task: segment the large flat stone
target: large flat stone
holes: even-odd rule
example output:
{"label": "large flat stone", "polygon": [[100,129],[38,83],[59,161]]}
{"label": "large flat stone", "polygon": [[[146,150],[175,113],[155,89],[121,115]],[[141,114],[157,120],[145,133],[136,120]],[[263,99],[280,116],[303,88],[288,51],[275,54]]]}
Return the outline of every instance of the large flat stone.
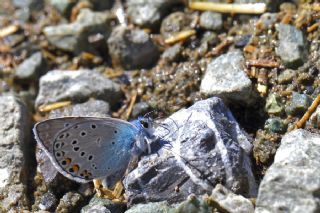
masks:
{"label": "large flat stone", "polygon": [[274,162],[267,171],[260,185],[256,205],[256,213],[280,213],[287,212],[296,213],[304,212],[313,213],[320,212],[320,197],[319,193],[320,189],[320,161],[320,135],[311,133],[305,130],[299,129],[286,134],[283,138],[275,156]]}
{"label": "large flat stone", "polygon": [[159,128],[157,128],[155,134],[162,138],[152,144],[153,154],[147,155],[142,157],[136,169],[129,173],[125,180],[126,195],[127,193],[130,203],[134,203],[144,201],[152,202],[161,201],[167,201],[172,203],[184,200],[192,193],[197,195],[210,194],[216,184],[221,183],[234,192],[249,196],[254,196],[256,192],[256,185],[251,169],[250,153],[252,146],[245,132],[242,131],[229,110],[219,98],[211,98],[196,103],[188,109],[184,109],[175,113],[163,122]]}
{"label": "large flat stone", "polygon": [[200,92],[208,96],[216,96],[220,97],[226,101],[231,101],[240,102],[248,104],[252,103],[252,84],[250,80],[247,76],[244,70],[244,57],[240,51],[233,51],[215,58],[208,66],[204,76],[201,82]]}
{"label": "large flat stone", "polygon": [[24,209],[28,209],[28,201],[27,191],[28,171],[26,162],[28,161],[26,155],[27,151],[30,147],[29,140],[30,124],[30,120],[27,109],[20,99],[11,94],[0,95],[0,124],[1,122],[0,131],[0,211],[7,212],[10,210],[14,212]]}
{"label": "large flat stone", "polygon": [[94,98],[106,101],[111,105],[119,101],[120,95],[121,95],[120,86],[104,76],[97,72],[93,70],[87,70],[67,71],[55,70],[49,72],[45,75],[40,78],[40,87],[38,96],[37,96],[35,105],[37,107],[43,104],[53,103],[60,101],[71,100],[77,103],[86,101],[90,98]]}

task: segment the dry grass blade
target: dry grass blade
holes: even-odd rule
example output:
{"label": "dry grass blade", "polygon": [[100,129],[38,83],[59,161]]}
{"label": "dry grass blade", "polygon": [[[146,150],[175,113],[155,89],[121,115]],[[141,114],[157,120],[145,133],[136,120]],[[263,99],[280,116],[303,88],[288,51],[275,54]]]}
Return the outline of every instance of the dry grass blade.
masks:
{"label": "dry grass blade", "polygon": [[320,23],[316,23],[307,28],[307,32],[310,33],[318,29],[320,25]]}
{"label": "dry grass blade", "polygon": [[19,27],[16,25],[12,25],[5,27],[1,29],[0,30],[0,38],[3,38],[14,33],[18,31]]}
{"label": "dry grass blade", "polygon": [[248,67],[252,67],[253,65],[253,67],[266,68],[277,68],[281,65],[278,62],[270,60],[265,60],[261,59],[259,60],[247,60],[246,64]]}
{"label": "dry grass blade", "polygon": [[39,106],[39,109],[38,107],[39,112],[48,112],[52,110],[60,108],[71,105],[71,101],[63,101],[61,102],[57,102],[52,104],[48,104]]}
{"label": "dry grass blade", "polygon": [[319,105],[320,103],[320,95],[318,95],[313,102],[306,112],[300,120],[295,124],[295,128],[293,129],[297,129],[303,127],[306,122]]}
{"label": "dry grass blade", "polygon": [[164,41],[167,44],[172,44],[182,41],[186,40],[187,38],[197,33],[196,32],[195,30],[187,30],[179,32],[168,38]]}
{"label": "dry grass blade", "polygon": [[261,14],[265,12],[266,10],[266,4],[264,3],[258,3],[238,4],[217,3],[209,2],[190,2],[188,7],[194,10],[211,11],[217,12],[224,13],[253,14]]}
{"label": "dry grass blade", "polygon": [[133,107],[136,102],[137,96],[137,92],[134,92],[134,93],[131,98],[130,102],[126,115],[126,116],[127,121],[130,117],[133,109]]}
{"label": "dry grass blade", "polygon": [[319,3],[315,3],[313,4],[306,4],[302,5],[302,8],[305,9],[309,10],[320,11],[320,4]]}

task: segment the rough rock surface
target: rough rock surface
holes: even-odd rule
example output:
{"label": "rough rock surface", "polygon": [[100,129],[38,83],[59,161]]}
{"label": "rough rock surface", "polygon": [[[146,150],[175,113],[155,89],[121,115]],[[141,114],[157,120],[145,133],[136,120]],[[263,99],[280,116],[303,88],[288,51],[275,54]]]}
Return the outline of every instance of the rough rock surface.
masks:
{"label": "rough rock surface", "polygon": [[158,60],[159,56],[159,52],[158,48],[152,41],[147,33],[142,30],[138,29],[132,29],[123,26],[119,26],[113,30],[108,40],[109,53],[115,66],[119,65],[126,69],[132,69],[147,68],[152,66]]}
{"label": "rough rock surface", "polygon": [[128,0],[127,3],[128,7],[127,12],[129,17],[133,23],[139,26],[151,28],[155,28],[159,25],[161,20],[164,16],[170,12],[170,7],[171,7],[176,4],[181,3],[181,0],[156,0],[158,1],[150,0]]}
{"label": "rough rock surface", "polygon": [[75,6],[75,4],[76,4],[78,0],[49,0],[50,4],[55,7],[58,11],[66,17],[68,17],[69,16],[73,6]]}
{"label": "rough rock surface", "polygon": [[307,57],[308,51],[307,45],[306,41],[302,32],[293,26],[285,24],[279,24],[277,28],[279,40],[279,44],[277,48],[276,49],[276,53],[281,59],[286,66],[286,67],[291,68],[296,68],[303,64]]}
{"label": "rough rock surface", "polygon": [[0,212],[7,212],[10,210],[13,212],[20,211],[28,208],[27,198],[27,194],[26,194],[28,177],[27,162],[28,160],[26,154],[29,147],[29,135],[27,130],[30,128],[30,120],[27,109],[20,99],[11,94],[5,94],[0,96],[0,121],[1,125],[0,130]]}
{"label": "rough rock surface", "polygon": [[82,9],[75,22],[68,24],[63,24],[55,26],[51,26],[45,27],[43,31],[50,43],[56,47],[65,51],[72,52],[78,54],[84,51],[95,52],[95,49],[93,49],[93,45],[90,45],[88,38],[90,35],[94,35],[99,34],[107,39],[111,32],[111,23],[114,19],[113,15],[108,12],[93,12],[88,9]]}
{"label": "rough rock surface", "polygon": [[15,73],[15,77],[20,80],[26,80],[24,81],[33,80],[37,80],[40,75],[45,73],[46,71],[46,62],[41,52],[36,52],[20,64],[17,68]]}
{"label": "rough rock surface", "polygon": [[50,111],[49,116],[50,118],[54,118],[66,116],[82,116],[103,117],[109,117],[110,115],[110,107],[108,103],[104,101],[100,100],[90,100],[84,103],[78,104],[77,104],[58,109],[57,109]]}
{"label": "rough rock surface", "polygon": [[237,195],[233,193],[224,187],[220,184],[218,184],[214,189],[211,194],[210,199],[211,199],[218,203],[220,208],[225,210],[230,213],[253,213],[254,211],[254,207],[252,203],[247,199],[240,195]]}
{"label": "rough rock surface", "polygon": [[126,207],[124,203],[115,203],[107,199],[101,198],[95,196],[90,200],[89,204],[81,209],[81,213],[93,213],[91,212],[98,213],[120,213],[124,212],[124,211]]}
{"label": "rough rock surface", "polygon": [[222,28],[223,24],[222,14],[221,13],[217,13],[209,11],[205,11],[207,12],[203,12],[200,17],[200,26],[208,30],[219,30]]}
{"label": "rough rock surface", "polygon": [[244,57],[240,51],[233,51],[215,58],[208,66],[204,76],[202,80],[200,88],[200,92],[208,96],[216,96],[220,97],[225,100],[230,101],[242,102],[248,104],[252,103],[252,84],[250,80],[247,76],[244,71]]}
{"label": "rough rock surface", "polygon": [[165,200],[171,203],[184,200],[189,196],[190,192],[200,195],[206,193],[210,193],[217,183],[222,183],[228,188],[239,194],[254,196],[256,192],[256,185],[254,177],[251,170],[250,154],[252,146],[246,134],[242,131],[229,110],[226,108],[221,99],[215,97],[207,100],[197,102],[190,108],[181,110],[171,116],[162,123],[162,127],[157,128],[155,134],[163,139],[155,141],[152,145],[153,154],[142,157],[136,169],[130,172],[124,181],[127,194],[131,203],[144,200],[151,202]]}
{"label": "rough rock surface", "polygon": [[320,180],[320,164],[319,160],[320,156],[320,135],[311,133],[305,130],[297,129],[285,135],[281,142],[281,144],[276,153],[274,162],[267,171],[260,185],[259,191],[256,204],[256,213],[271,213],[290,212],[294,213],[303,212],[320,212],[319,200]]}
{"label": "rough rock surface", "polygon": [[82,102],[87,100],[90,98],[94,98],[106,101],[112,105],[119,101],[120,95],[121,94],[119,85],[113,82],[104,76],[93,70],[87,70],[67,71],[55,70],[49,72],[45,75],[40,78],[40,87],[38,96],[37,96],[35,105],[37,107],[43,104],[53,103],[60,101],[71,100],[75,102]]}

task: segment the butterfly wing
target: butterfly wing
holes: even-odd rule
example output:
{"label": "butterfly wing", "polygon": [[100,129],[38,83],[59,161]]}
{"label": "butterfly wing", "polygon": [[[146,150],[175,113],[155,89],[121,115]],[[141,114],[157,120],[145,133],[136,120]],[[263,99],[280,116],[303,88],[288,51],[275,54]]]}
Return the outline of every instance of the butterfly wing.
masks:
{"label": "butterfly wing", "polygon": [[128,122],[117,119],[109,118],[75,117],[65,117],[61,118],[51,119],[36,124],[34,128],[34,132],[37,141],[40,145],[47,153],[50,159],[59,172],[71,179],[80,182],[87,182],[95,178],[99,178],[114,175],[119,176],[124,172],[130,160],[131,154],[131,149],[135,142],[138,130],[133,125]]}

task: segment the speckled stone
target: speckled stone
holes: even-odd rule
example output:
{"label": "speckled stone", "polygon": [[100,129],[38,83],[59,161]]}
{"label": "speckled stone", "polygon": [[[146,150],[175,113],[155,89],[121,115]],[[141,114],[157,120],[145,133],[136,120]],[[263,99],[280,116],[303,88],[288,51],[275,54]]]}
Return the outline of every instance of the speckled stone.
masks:
{"label": "speckled stone", "polygon": [[43,104],[54,103],[60,101],[71,100],[77,103],[86,101],[90,98],[100,99],[105,101],[112,105],[118,102],[121,95],[120,86],[96,71],[94,70],[78,70],[76,71],[54,70],[49,72],[45,75],[40,78],[40,87],[38,95],[35,102],[36,108]]}
{"label": "speckled stone", "polygon": [[27,162],[31,159],[28,159],[26,154],[31,147],[29,131],[31,128],[31,122],[27,108],[20,99],[12,94],[2,94],[0,97],[0,121],[1,125],[0,130],[0,212],[17,212],[23,209],[28,209],[28,195],[26,194],[28,177],[28,166]]}
{"label": "speckled stone", "polygon": [[232,102],[233,101],[245,103],[250,104],[254,101],[252,94],[252,84],[250,80],[246,74],[244,70],[244,59],[243,54],[239,51],[234,51],[224,54],[212,60],[212,61],[208,66],[206,70],[205,74],[201,82],[200,92],[208,96],[217,96],[222,98],[223,100]]}
{"label": "speckled stone", "polygon": [[267,171],[259,187],[259,192],[256,203],[256,213],[303,212],[319,212],[320,210],[319,203],[320,177],[320,165],[319,161],[320,155],[320,135],[311,133],[305,130],[299,129],[286,134],[283,138],[275,156],[274,162]]}

